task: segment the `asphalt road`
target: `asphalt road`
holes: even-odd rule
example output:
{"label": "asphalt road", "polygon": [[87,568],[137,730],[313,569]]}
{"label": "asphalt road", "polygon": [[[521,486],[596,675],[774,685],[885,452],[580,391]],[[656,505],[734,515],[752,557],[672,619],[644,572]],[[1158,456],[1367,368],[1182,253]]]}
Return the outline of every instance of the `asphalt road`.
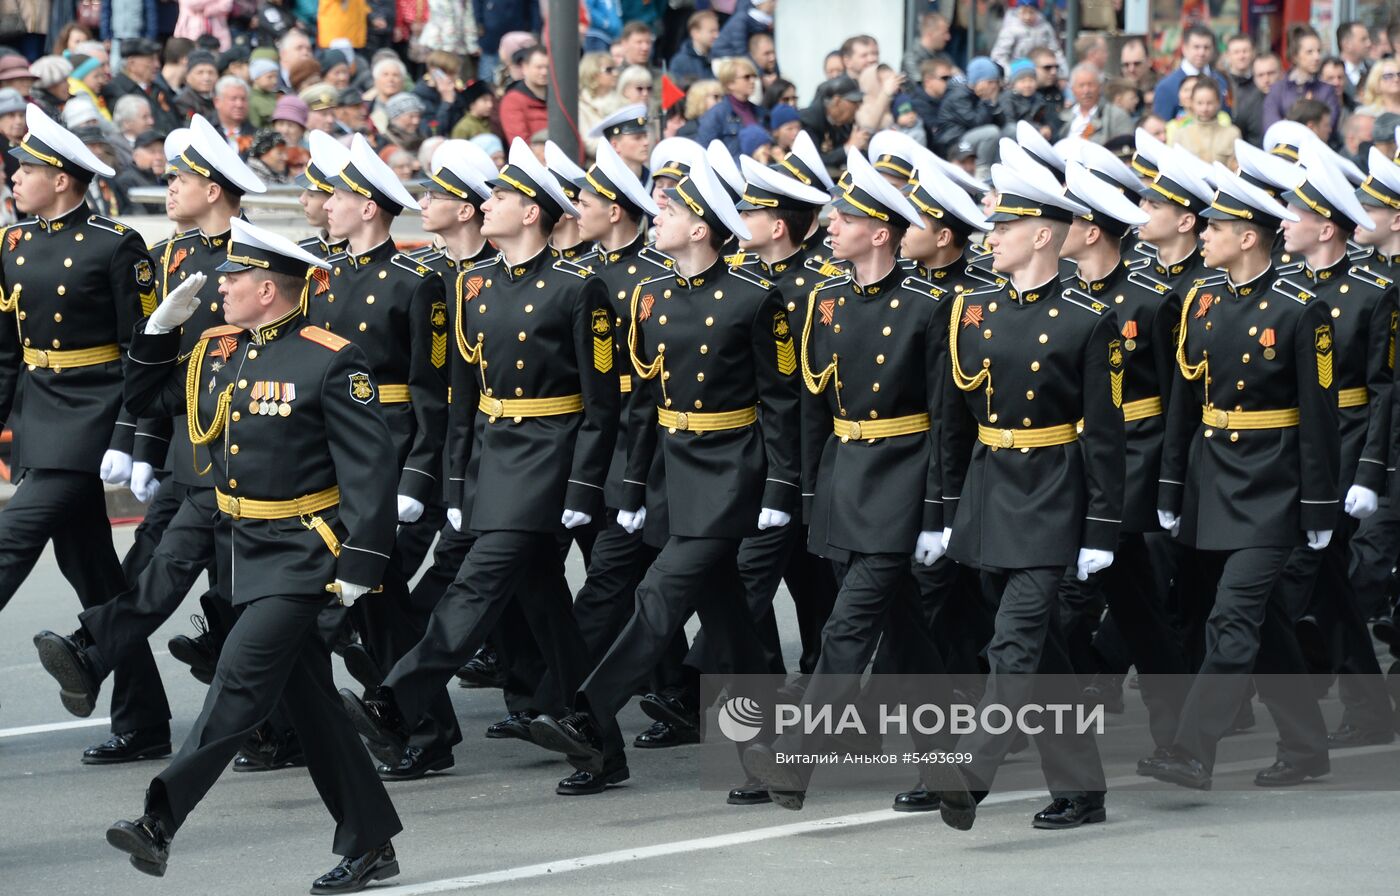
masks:
{"label": "asphalt road", "polygon": [[[1147,747],[1106,757],[1111,783],[1108,823],[1067,833],[1032,831],[1029,816],[1045,804],[1032,752],[1009,764],[971,833],[954,832],[932,815],[899,815],[888,811],[890,792],[814,791],[800,814],[766,806],[741,809],[725,806],[723,792],[700,787],[695,748],[630,752],[632,781],[599,797],[554,796],[553,783],[570,769],[528,744],[484,740],[480,732],[503,714],[498,693],[451,689],[466,736],[451,774],[390,787],[406,829],[396,841],[403,873],[384,893],[618,894],[759,892],[777,894],[1123,892],[1146,894],[1304,892],[1394,893],[1400,793],[1354,790],[1360,776],[1395,771],[1400,745],[1334,753],[1330,779],[1277,793],[1249,787],[1252,772],[1272,762],[1273,741],[1262,733],[1229,739],[1222,747],[1214,793],[1169,790],[1131,776],[1131,761]],[[160,881],[138,874],[103,839],[110,822],[139,814],[145,785],[162,762],[92,769],[78,763],[80,751],[106,734],[97,717],[77,727],[58,703],[56,687],[39,666],[30,638],[39,629],[71,630],[78,603],[48,555],[4,612],[0,629],[0,895],[41,894],[299,894],[337,859],[330,853],[331,824],[303,770],[225,775],[176,837],[168,875]],[[190,630],[182,612],[153,639],[174,710],[177,743],[198,711],[205,691],[162,651],[167,637]],[[788,656],[796,656],[796,627],[785,595],[779,595],[779,620]],[[1111,724],[1142,727],[1142,709],[1131,695],[1129,713]],[[622,717],[625,732],[640,731],[647,722],[634,707]],[[131,539],[127,529],[117,534],[120,551]]]}

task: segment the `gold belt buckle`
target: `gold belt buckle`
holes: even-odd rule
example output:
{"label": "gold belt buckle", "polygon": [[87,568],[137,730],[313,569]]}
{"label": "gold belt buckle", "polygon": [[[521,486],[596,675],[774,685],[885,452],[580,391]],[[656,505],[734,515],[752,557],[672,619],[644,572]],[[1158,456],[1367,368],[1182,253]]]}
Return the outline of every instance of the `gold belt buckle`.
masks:
{"label": "gold belt buckle", "polygon": [[35,366],[43,368],[49,368],[49,354],[47,350],[36,350],[37,359]]}
{"label": "gold belt buckle", "polygon": [[1226,428],[1229,422],[1228,413],[1215,408],[1206,408],[1207,423],[1212,426],[1220,428]]}
{"label": "gold belt buckle", "polygon": [[1003,448],[1010,448],[1014,447],[1015,437],[1014,431],[1009,429],[1002,429],[1000,432],[1000,446]]}
{"label": "gold belt buckle", "polygon": [[502,400],[498,398],[488,398],[488,413],[490,417],[497,418],[503,416],[504,405]]}
{"label": "gold belt buckle", "polygon": [[860,440],[862,437],[862,432],[861,423],[858,421],[852,421],[849,425],[848,435],[850,439]]}
{"label": "gold belt buckle", "polygon": [[232,503],[232,512],[230,515],[233,520],[237,520],[241,519],[241,499],[237,497],[229,496],[229,499]]}
{"label": "gold belt buckle", "polygon": [[687,431],[689,427],[689,418],[687,412],[677,412],[675,420],[675,429],[682,431]]}

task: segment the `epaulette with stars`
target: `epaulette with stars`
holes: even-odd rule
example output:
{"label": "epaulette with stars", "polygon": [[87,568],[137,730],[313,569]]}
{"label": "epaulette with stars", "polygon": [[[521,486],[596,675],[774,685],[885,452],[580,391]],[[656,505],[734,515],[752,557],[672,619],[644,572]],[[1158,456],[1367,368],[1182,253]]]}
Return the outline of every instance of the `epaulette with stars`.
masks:
{"label": "epaulette with stars", "polygon": [[1128,282],[1147,289],[1157,294],[1165,294],[1171,291],[1171,285],[1155,279],[1142,265],[1131,270],[1127,278]]}
{"label": "epaulette with stars", "polygon": [[402,253],[397,253],[390,258],[391,263],[400,268],[408,271],[420,277],[424,277],[431,273],[431,269],[426,266],[415,259]]}
{"label": "epaulette with stars", "polygon": [[1093,296],[1075,287],[1070,287],[1062,290],[1060,298],[1065,301],[1097,316],[1101,315],[1109,306],[1099,300]]}
{"label": "epaulette with stars", "polygon": [[763,277],[756,272],[746,268],[740,267],[730,267],[730,272],[740,278],[753,283],[764,289],[772,289],[774,285],[771,281]]}
{"label": "epaulette with stars", "polygon": [[1278,294],[1292,299],[1300,304],[1306,304],[1316,297],[1314,292],[1306,286],[1295,281],[1282,277],[1277,277],[1272,285],[1272,291]]}
{"label": "epaulette with stars", "polygon": [[572,274],[582,279],[591,276],[593,272],[590,268],[580,264],[573,260],[561,257],[555,261],[552,267],[556,270]]}
{"label": "epaulette with stars", "polygon": [[87,223],[122,236],[132,229],[128,226],[108,217],[94,214],[89,217]]}
{"label": "epaulette with stars", "polygon": [[1365,265],[1353,265],[1348,272],[1349,276],[1368,285],[1383,289],[1388,288],[1394,281],[1371,270]]}

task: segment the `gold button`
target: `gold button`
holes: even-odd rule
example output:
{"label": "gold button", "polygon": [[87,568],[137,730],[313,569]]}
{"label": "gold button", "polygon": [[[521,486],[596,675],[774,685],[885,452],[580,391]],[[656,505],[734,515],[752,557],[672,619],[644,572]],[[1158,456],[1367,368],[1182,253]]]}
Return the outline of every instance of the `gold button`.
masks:
{"label": "gold button", "polygon": [[1250,353],[1244,353],[1242,356],[1242,363],[1248,364],[1251,359]]}
{"label": "gold button", "polygon": [[71,257],[64,259],[64,267],[72,267],[72,261]]}
{"label": "gold button", "polygon": [[[84,239],[84,235],[80,233],[75,236],[75,240],[78,242],[82,242]],[[26,234],[26,238],[28,238],[28,234]]]}
{"label": "gold button", "polygon": [[694,407],[698,410],[703,407],[703,402],[697,398],[694,403]]}
{"label": "gold button", "polygon": [[664,371],[662,377],[664,382],[671,378],[671,371]]}
{"label": "gold button", "polygon": [[1331,310],[1331,316],[1334,318],[1339,318],[1342,310],[1338,307],[1333,307]]}
{"label": "gold button", "polygon": [[1039,371],[1040,367],[1040,361],[1032,361],[1030,365],[1031,371],[1035,372]]}
{"label": "gold button", "polygon": [[367,329],[367,322],[361,322],[358,328],[361,332],[365,332]]}
{"label": "gold button", "polygon": [[60,347],[60,340],[56,339],[52,339],[52,347],[56,349]]}
{"label": "gold button", "polygon": [[724,294],[722,290],[716,290],[714,293],[714,299],[718,300],[722,299]]}
{"label": "gold button", "polygon": [[232,455],[237,455],[240,451],[238,444],[234,444],[229,447],[229,453]]}
{"label": "gold button", "polygon": [[526,304],[523,310],[527,313],[533,313],[533,304]]}
{"label": "gold button", "polygon": [[254,348],[250,348],[248,351],[248,359],[255,359],[258,355],[258,351]]}
{"label": "gold button", "polygon": [[708,353],[708,344],[702,344],[699,348],[699,352],[703,355]]}
{"label": "gold button", "polygon": [[520,386],[515,389],[515,395],[518,397],[523,396],[523,390]]}
{"label": "gold button", "polygon": [[886,326],[882,329],[882,333],[885,337],[891,335],[892,331],[891,327]]}
{"label": "gold button", "polygon": [[1038,338],[1039,343],[1044,344],[1048,343],[1048,334],[1041,333]]}
{"label": "gold button", "polygon": [[876,364],[883,364],[885,361],[885,354],[877,354],[876,359]]}
{"label": "gold button", "polygon": [[1239,432],[1231,432],[1230,437],[1230,442],[1237,442],[1239,439]]}
{"label": "gold button", "polygon": [[1034,390],[1027,390],[1026,395],[1027,400],[1034,400],[1035,394]]}
{"label": "gold button", "polygon": [[793,312],[796,310],[796,306],[795,302],[789,302],[787,305],[787,309],[789,312]]}
{"label": "gold button", "polygon": [[626,300],[626,293],[624,290],[620,290],[617,295],[618,300]]}
{"label": "gold button", "polygon": [[873,392],[880,392],[880,385],[878,382],[874,382],[871,387]]}
{"label": "gold button", "polygon": [[992,330],[989,328],[983,330],[982,334],[985,339],[990,339],[992,336]]}
{"label": "gold button", "polygon": [[663,291],[663,298],[668,299],[672,297],[672,290],[668,288]]}
{"label": "gold button", "polygon": [[229,488],[232,489],[237,488],[237,479],[229,479],[228,484]]}
{"label": "gold button", "polygon": [[1257,335],[1258,328],[1255,326],[1251,326],[1248,331],[1248,336],[1253,336]]}
{"label": "gold button", "polygon": [[[339,266],[335,266],[333,273],[338,276],[341,272],[341,268]],[[384,272],[381,272],[381,277],[383,276]]]}
{"label": "gold button", "polygon": [[998,419],[998,414],[994,412],[988,414],[988,418],[989,422],[995,423]]}
{"label": "gold button", "polygon": [[[1262,310],[1266,310],[1268,307],[1268,301],[1261,301],[1258,307]],[[1217,297],[1216,301],[1218,304],[1219,300]]]}
{"label": "gold button", "polygon": [[1031,417],[1025,417],[1022,422],[1024,427],[1030,427],[1032,423]]}
{"label": "gold button", "polygon": [[1059,313],[1059,310],[1055,308],[1051,308],[1049,311],[1049,316],[1053,318],[1058,317]]}
{"label": "gold button", "polygon": [[838,298],[837,302],[838,306],[844,306],[846,300],[844,296]]}
{"label": "gold button", "polygon": [[889,304],[891,309],[897,309],[900,303],[898,299],[892,299]]}
{"label": "gold button", "polygon": [[664,352],[666,348],[665,343],[658,343],[657,348],[657,352]]}
{"label": "gold button", "polygon": [[61,323],[62,321],[62,314],[56,312],[54,315],[54,321]]}
{"label": "gold button", "polygon": [[[1339,291],[1343,294],[1349,292],[1349,284],[1343,284]],[[1334,316],[1337,316],[1337,312],[1334,308]]]}
{"label": "gold button", "polygon": [[1123,303],[1124,299],[1124,295],[1115,296],[1114,301],[1115,303],[1119,304]]}
{"label": "gold button", "polygon": [[[989,313],[995,313],[998,308],[998,303],[992,301],[988,306]],[[961,285],[958,289],[961,290]]]}
{"label": "gold button", "polygon": [[327,299],[328,303],[332,303],[335,301],[335,297],[333,293],[332,294],[328,294]]}
{"label": "gold button", "polygon": [[238,410],[231,413],[231,419],[235,422],[241,421],[241,414]]}
{"label": "gold button", "polygon": [[800,287],[805,284],[805,278],[801,277],[797,277],[795,280],[795,285]]}
{"label": "gold button", "polygon": [[244,389],[247,387],[247,383],[246,379],[240,379],[237,384],[239,389]]}
{"label": "gold button", "polygon": [[520,331],[518,334],[518,341],[522,342],[526,341],[527,335],[525,331]]}
{"label": "gold button", "polygon": [[27,319],[27,312],[21,310],[18,315],[19,319],[22,321]]}
{"label": "gold button", "polygon": [[517,360],[516,365],[516,369],[523,369],[524,365],[523,359],[521,360]]}
{"label": "gold button", "polygon": [[696,380],[703,382],[705,378],[705,375],[703,371],[696,373]]}
{"label": "gold button", "polygon": [[661,325],[665,325],[667,323],[667,319],[666,315],[660,315],[657,322]]}
{"label": "gold button", "polygon": [[1204,326],[1206,330],[1210,331],[1213,327],[1212,321],[1206,321]]}
{"label": "gold button", "polygon": [[535,284],[536,289],[543,289],[546,285],[544,280],[538,280]]}
{"label": "gold button", "polygon": [[22,266],[25,262],[24,256],[17,256],[16,259],[16,264]]}
{"label": "gold button", "polygon": [[66,295],[66,285],[59,285],[56,290],[58,295]]}
{"label": "gold button", "polygon": [[1243,390],[1245,386],[1245,381],[1239,379],[1236,384],[1237,390]]}
{"label": "gold button", "polygon": [[1214,433],[1214,429],[1206,429],[1203,434],[1205,438],[1211,438]]}
{"label": "gold button", "polygon": [[[25,232],[24,239],[27,241],[32,239],[32,232]],[[81,235],[78,236],[81,238]]]}
{"label": "gold button", "polygon": [[707,327],[712,326],[714,321],[713,317],[707,317],[705,320],[705,324]]}
{"label": "gold button", "polygon": [[[378,275],[380,279],[387,279],[387,271],[381,270]],[[338,268],[337,271],[338,273]]]}
{"label": "gold button", "polygon": [[210,307],[211,312],[217,312],[218,308],[218,302],[211,302]]}
{"label": "gold button", "polygon": [[487,307],[484,303],[477,306],[478,313],[486,313]]}
{"label": "gold button", "polygon": [[841,325],[836,323],[833,327],[833,331],[836,333],[841,333]]}
{"label": "gold button", "polygon": [[366,303],[372,305],[375,301],[375,297],[372,295],[368,295],[366,298]]}
{"label": "gold button", "polygon": [[629,265],[626,271],[630,274],[635,274],[637,269],[636,269],[635,265]]}

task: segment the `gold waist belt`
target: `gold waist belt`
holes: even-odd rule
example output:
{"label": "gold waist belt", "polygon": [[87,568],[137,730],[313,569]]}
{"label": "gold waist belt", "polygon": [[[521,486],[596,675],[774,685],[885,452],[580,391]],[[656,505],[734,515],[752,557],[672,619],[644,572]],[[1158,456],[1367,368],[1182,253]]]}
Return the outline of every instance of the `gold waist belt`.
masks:
{"label": "gold waist belt", "polygon": [[1369,395],[1366,387],[1357,387],[1338,390],[1338,408],[1348,408],[1366,406],[1369,402]]}
{"label": "gold waist belt", "polygon": [[1122,407],[1125,422],[1158,416],[1164,413],[1160,396],[1152,396],[1152,397],[1124,403]]}
{"label": "gold waist belt", "polygon": [[1078,437],[1076,426],[1072,424],[1035,428],[1014,429],[998,429],[978,424],[978,438],[980,442],[993,448],[1030,448],[1049,447],[1067,444],[1076,441]]}
{"label": "gold waist belt", "polygon": [[244,499],[231,496],[216,489],[216,497],[219,510],[235,519],[276,520],[303,517],[335,506],[339,503],[340,495],[338,486],[332,486],[320,491],[294,499],[277,501]]}
{"label": "gold waist belt", "polygon": [[510,417],[518,419],[559,415],[580,412],[584,409],[583,396],[579,394],[550,398],[528,399],[502,399],[490,397],[483,394],[479,396],[478,409],[489,415],[492,421],[504,417]]}
{"label": "gold waist belt", "polygon": [[627,394],[631,392],[633,387],[631,375],[623,374],[620,377],[620,390],[622,394]]}
{"label": "gold waist belt", "polygon": [[697,412],[677,412],[662,408],[657,409],[658,421],[661,426],[667,427],[670,431],[709,432],[742,428],[757,421],[757,411],[756,406],[734,411],[705,413]]}
{"label": "gold waist belt", "polygon": [[1301,414],[1297,408],[1257,411],[1226,411],[1216,408],[1202,407],[1202,422],[1207,425],[1222,429],[1241,430],[1261,430],[1286,428],[1298,426]]}
{"label": "gold waist belt", "polygon": [[53,369],[86,367],[120,360],[120,348],[116,343],[93,348],[72,350],[38,350],[27,347],[23,349],[23,362],[35,368]]}
{"label": "gold waist belt", "polygon": [[833,418],[833,432],[844,441],[866,439],[886,438],[928,432],[931,426],[930,416],[926,413],[922,413],[893,418],[858,421],[850,421]]}

